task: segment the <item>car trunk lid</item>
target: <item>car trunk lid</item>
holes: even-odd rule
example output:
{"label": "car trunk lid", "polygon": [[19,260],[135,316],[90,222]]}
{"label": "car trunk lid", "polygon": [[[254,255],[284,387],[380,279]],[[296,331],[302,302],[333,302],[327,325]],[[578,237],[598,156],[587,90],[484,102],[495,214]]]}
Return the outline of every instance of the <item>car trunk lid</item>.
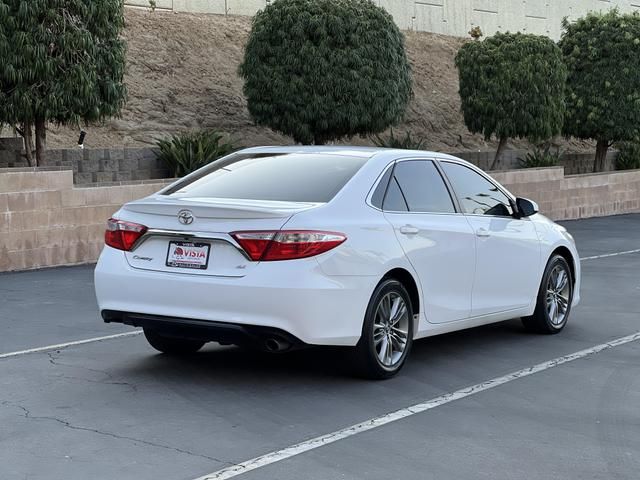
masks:
{"label": "car trunk lid", "polygon": [[317,207],[322,204],[312,203],[205,198],[185,198],[156,195],[124,205],[118,218],[143,224],[148,228],[148,232],[133,250],[125,253],[127,261],[131,267],[138,269],[192,275],[203,275],[233,277],[244,277],[259,263],[251,261],[229,233],[237,231],[264,230],[280,230],[292,216],[299,212]]}

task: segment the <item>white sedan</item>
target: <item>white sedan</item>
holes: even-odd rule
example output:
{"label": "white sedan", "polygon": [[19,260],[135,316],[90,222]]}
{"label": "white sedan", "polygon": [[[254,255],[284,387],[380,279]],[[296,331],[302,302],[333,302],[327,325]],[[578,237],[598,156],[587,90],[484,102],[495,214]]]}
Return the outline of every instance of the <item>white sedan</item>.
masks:
{"label": "white sedan", "polygon": [[404,364],[415,339],[521,317],[527,330],[551,334],[561,332],[579,299],[580,263],[573,239],[566,229],[538,213],[535,202],[516,197],[479,169],[458,158],[432,152],[346,147],[263,147],[243,150],[229,155],[172,184],[152,196],[126,204],[108,221],[105,246],[95,271],[95,285],[102,319],[143,328],[150,345],[168,354],[194,353],[207,342],[255,346],[275,353],[308,345],[353,346],[354,361],[362,373],[375,379],[394,376]]}

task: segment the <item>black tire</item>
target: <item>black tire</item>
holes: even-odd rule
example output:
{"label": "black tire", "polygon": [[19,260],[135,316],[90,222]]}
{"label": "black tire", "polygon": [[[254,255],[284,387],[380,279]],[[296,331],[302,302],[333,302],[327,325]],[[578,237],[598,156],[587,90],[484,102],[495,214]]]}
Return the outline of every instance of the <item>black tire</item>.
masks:
{"label": "black tire", "polygon": [[185,355],[194,353],[201,349],[207,342],[163,335],[152,329],[144,328],[144,334],[149,344],[155,349],[163,353],[173,355]]}
{"label": "black tire", "polygon": [[[573,298],[573,290],[574,286],[571,268],[565,258],[559,255],[553,255],[548,262],[543,275],[537,298],[536,308],[532,316],[522,318],[523,325],[529,331],[542,334],[556,334],[562,331],[566,325],[570,315]],[[562,271],[566,276],[566,287],[559,292],[550,293],[558,289],[556,272]],[[555,308],[560,312],[565,311],[561,319],[553,314],[553,304],[555,301]]]}
{"label": "black tire", "polygon": [[[409,294],[401,283],[394,279],[385,279],[377,286],[372,296],[366,311],[361,339],[353,351],[355,365],[360,376],[371,379],[384,379],[391,378],[399,372],[404,365],[412,347],[414,327],[413,322],[413,311]],[[377,328],[375,322],[376,318],[380,319],[379,308],[383,309],[381,303],[385,298],[394,303],[396,298],[401,298],[406,309],[406,324],[403,314],[401,321],[399,315],[396,325],[402,325],[401,329],[389,327],[385,329]],[[402,347],[400,331],[406,330],[406,340],[403,351],[393,353],[393,349]],[[387,357],[382,353],[382,346],[391,344],[391,354]],[[380,354],[391,360],[391,364],[385,365],[381,359]],[[399,305],[398,312],[403,308]],[[393,303],[389,304],[393,310]],[[379,337],[377,342],[375,336]],[[389,325],[393,322],[389,321]]]}

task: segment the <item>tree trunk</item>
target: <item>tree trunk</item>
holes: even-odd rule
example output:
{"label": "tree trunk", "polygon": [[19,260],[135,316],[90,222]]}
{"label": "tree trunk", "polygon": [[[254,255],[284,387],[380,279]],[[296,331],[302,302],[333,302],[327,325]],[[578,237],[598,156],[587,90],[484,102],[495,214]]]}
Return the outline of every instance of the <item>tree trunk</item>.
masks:
{"label": "tree trunk", "polygon": [[37,166],[34,164],[33,151],[33,139],[32,135],[33,133],[32,128],[32,124],[29,122],[25,122],[23,125],[23,136],[25,153],[29,166]]}
{"label": "tree trunk", "polygon": [[609,144],[608,140],[601,139],[597,140],[596,153],[594,164],[594,173],[608,171],[612,170],[611,160],[610,162],[607,158]]}
{"label": "tree trunk", "polygon": [[44,157],[46,149],[46,121],[40,118],[35,121],[36,145],[36,165],[42,165],[44,161]]}
{"label": "tree trunk", "polygon": [[326,142],[323,137],[319,136],[314,136],[314,145],[324,145]]}
{"label": "tree trunk", "polygon": [[507,143],[508,137],[500,137],[499,143],[494,160],[491,166],[490,165],[490,170],[495,170],[498,166],[499,165],[501,160],[502,160],[502,156]]}

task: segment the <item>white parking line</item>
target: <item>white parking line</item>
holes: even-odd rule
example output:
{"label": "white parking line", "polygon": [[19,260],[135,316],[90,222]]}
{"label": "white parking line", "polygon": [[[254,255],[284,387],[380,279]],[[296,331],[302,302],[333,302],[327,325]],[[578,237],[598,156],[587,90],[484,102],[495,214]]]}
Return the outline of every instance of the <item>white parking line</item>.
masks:
{"label": "white parking line", "polygon": [[640,332],[624,337],[542,363],[450,393],[435,398],[403,409],[370,419],[343,429],[314,438],[280,450],[269,453],[198,478],[195,480],[220,480],[229,479],[298,455],[338,441],[397,421],[476,394],[499,386],[520,378],[526,377],[612,348],[640,340]]}
{"label": "white parking line", "polygon": [[585,261],[604,258],[613,257],[624,255],[632,254],[636,253],[640,253],[640,249],[635,249],[637,250],[632,250],[612,253],[599,255],[594,256],[584,257],[579,260],[584,261]]}
{"label": "white parking line", "polygon": [[35,353],[39,353],[62,349],[69,347],[104,341],[141,335],[142,331],[134,331],[118,334],[93,338],[70,342],[59,344],[46,346],[8,353],[0,354],[0,359],[15,357]]}

